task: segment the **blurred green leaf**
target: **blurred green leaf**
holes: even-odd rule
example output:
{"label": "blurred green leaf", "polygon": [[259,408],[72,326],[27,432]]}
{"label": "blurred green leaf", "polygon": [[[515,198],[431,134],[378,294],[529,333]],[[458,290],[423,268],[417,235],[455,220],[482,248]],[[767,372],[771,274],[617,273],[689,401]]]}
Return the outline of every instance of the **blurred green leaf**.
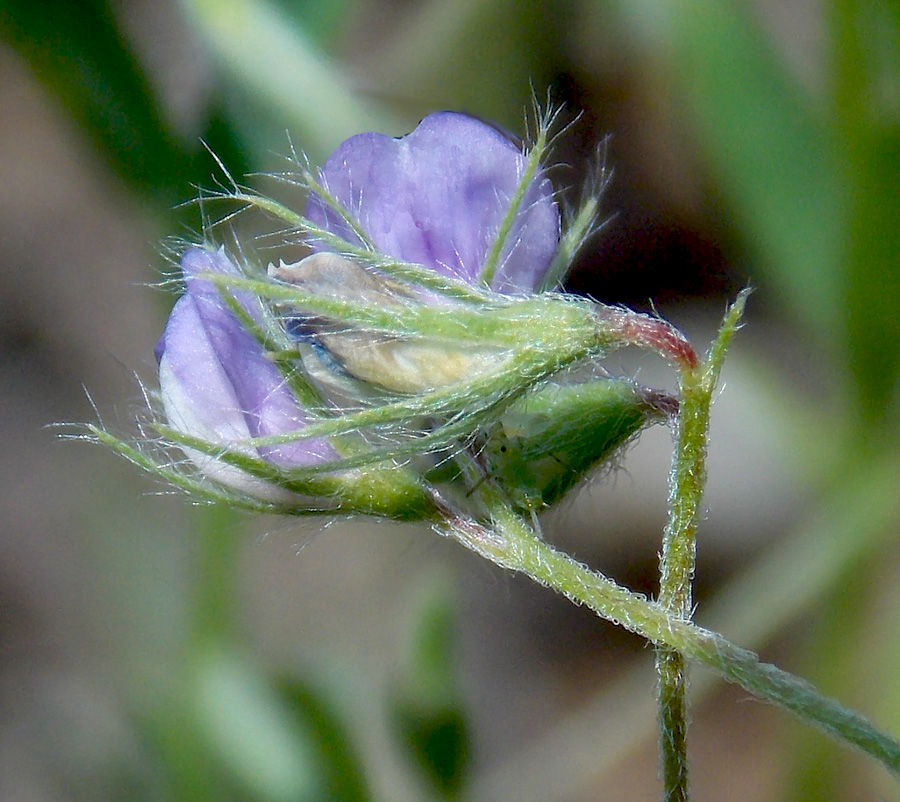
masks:
{"label": "blurred green leaf", "polygon": [[425,775],[443,798],[453,799],[459,796],[464,779],[468,753],[467,746],[467,725],[462,711],[448,706],[442,709],[427,710],[398,702],[395,711],[395,722],[412,759],[421,767]]}
{"label": "blurred green leaf", "polygon": [[188,179],[189,160],[167,131],[143,73],[121,37],[110,9],[103,0],[83,0],[77,3],[55,0],[39,3],[22,0],[5,0],[0,18],[0,33],[23,53],[40,79],[60,100],[94,141],[99,152],[129,181],[152,191],[172,195],[176,186]]}
{"label": "blurred green leaf", "polygon": [[311,732],[288,714],[275,690],[251,663],[224,647],[209,646],[196,654],[193,700],[199,730],[221,766],[241,782],[253,798],[275,802],[297,802],[321,799],[322,777]]}
{"label": "blurred green leaf", "polygon": [[844,154],[842,175],[849,204],[843,293],[845,300],[843,319],[848,346],[846,359],[855,382],[857,405],[867,423],[882,426],[895,411],[897,382],[900,377],[900,204],[896,198],[900,181],[900,15],[895,4],[876,0],[864,2],[834,2],[832,9],[832,28],[835,56],[835,118]]}
{"label": "blurred green leaf", "polygon": [[194,642],[226,642],[234,636],[236,609],[235,588],[237,584],[237,569],[238,551],[245,533],[239,523],[239,513],[224,504],[215,504],[196,508],[193,513],[196,559],[195,576],[192,591],[191,622],[192,628],[191,637]]}
{"label": "blurred green leaf", "polygon": [[[170,130],[143,71],[121,35],[109,4],[103,0],[48,0],[39,4],[22,0],[4,0],[0,8],[0,33],[26,58],[38,78],[62,104],[92,141],[100,157],[133,187],[169,205],[193,196],[196,183],[207,180],[215,163],[201,147],[200,141],[184,144]],[[238,171],[244,166],[238,156],[241,151],[227,127],[214,117],[206,138]]]}
{"label": "blurred green leaf", "polygon": [[368,802],[371,798],[365,779],[365,773],[361,758],[354,748],[348,732],[327,702],[308,685],[294,677],[277,682],[277,688],[287,711],[293,715],[294,719],[310,732],[321,776],[322,798],[335,802]]}
{"label": "blurred green leaf", "polygon": [[457,684],[456,613],[449,590],[440,585],[424,601],[417,613],[407,665],[407,690],[419,698],[423,704],[441,704],[454,701],[458,694]]}
{"label": "blurred green leaf", "polygon": [[265,0],[181,0],[188,18],[216,58],[223,71],[252,103],[243,110],[247,118],[239,121],[244,130],[257,129],[254,134],[262,139],[261,123],[276,125],[280,137],[286,128],[315,162],[321,162],[344,139],[361,131],[372,130],[401,134],[405,127],[352,89],[334,61],[315,46],[308,35],[275,5]]}
{"label": "blurred green leaf", "polygon": [[155,756],[156,774],[163,792],[160,797],[168,802],[228,802],[240,799],[243,795],[238,789],[233,777],[223,771],[217,756],[209,749],[209,742],[202,735],[195,717],[191,716],[189,698],[164,699],[148,716],[144,716],[142,728],[149,742],[148,749]]}
{"label": "blurred green leaf", "polygon": [[424,603],[418,611],[410,652],[407,658],[403,675],[398,679],[393,696],[391,716],[401,741],[434,789],[444,798],[453,799],[459,795],[466,777],[469,752],[468,727],[458,689],[456,678],[455,615],[446,592],[437,589]]}
{"label": "blurred green leaf", "polygon": [[300,27],[321,47],[328,49],[341,31],[342,25],[352,11],[356,0],[273,0],[279,9],[293,21],[295,25]]}
{"label": "blurred green leaf", "polygon": [[855,378],[858,406],[866,422],[876,426],[891,423],[896,412],[897,381],[900,376],[900,204],[896,198],[900,183],[900,131],[873,131],[855,160],[853,206],[850,217],[845,290],[845,314],[848,348],[847,363]]}
{"label": "blurred green leaf", "polygon": [[655,37],[656,52],[669,53],[667,79],[676,82],[676,94],[685,100],[689,118],[716,182],[729,205],[733,208],[748,244],[762,257],[761,266],[797,318],[824,339],[833,338],[840,305],[839,257],[843,234],[841,201],[834,146],[824,113],[819,115],[789,76],[744,5],[713,0],[630,0],[619,4],[623,17],[632,22],[632,30]]}
{"label": "blurred green leaf", "polygon": [[[799,644],[805,648],[803,675],[811,678],[823,692],[839,696],[848,703],[859,704],[859,650],[861,634],[860,615],[865,609],[871,574],[867,569],[863,555],[855,555],[856,559],[844,563],[842,571],[827,597],[817,606],[817,618],[809,624],[805,634],[808,640]],[[848,774],[847,749],[808,726],[798,726],[796,722],[785,722],[786,733],[790,738],[790,748],[783,751],[789,768],[786,786],[789,790],[785,798],[797,802],[815,802],[833,797],[835,789],[841,787]]]}

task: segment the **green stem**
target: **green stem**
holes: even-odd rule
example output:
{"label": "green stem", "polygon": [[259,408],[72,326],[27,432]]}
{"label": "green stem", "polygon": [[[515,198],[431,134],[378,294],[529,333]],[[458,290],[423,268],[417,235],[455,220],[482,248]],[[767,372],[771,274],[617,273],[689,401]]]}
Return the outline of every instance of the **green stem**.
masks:
{"label": "green stem", "polygon": [[543,541],[526,522],[508,508],[499,504],[494,507],[494,525],[489,527],[456,513],[443,503],[444,520],[437,530],[498,565],[524,574],[541,584],[556,590],[576,603],[584,605],[600,616],[646,638],[655,645],[676,651],[686,658],[706,665],[728,681],[737,684],[755,696],[794,713],[805,722],[844,742],[855,746],[880,762],[894,774],[900,776],[900,743],[881,731],[863,716],[824,696],[806,681],[769,664],[762,663],[756,655],[689,621],[674,616],[662,606],[624,588]]}
{"label": "green stem", "polygon": [[665,802],[690,802],[687,746],[687,736],[688,724],[686,692],[687,688],[686,660],[679,652],[666,647],[657,647],[656,666],[659,680],[658,701],[660,749],[664,795]]}
{"label": "green stem", "polygon": [[664,534],[660,566],[661,572],[659,602],[676,616],[690,618],[692,605],[692,580],[695,566],[696,536],[700,515],[700,506],[706,479],[706,456],[711,390],[701,381],[702,373],[697,369],[685,369],[681,381],[680,407],[678,416],[669,503],[669,517]]}
{"label": "green stem", "polygon": [[[726,316],[719,334],[704,363],[694,366],[683,362],[680,374],[680,402],[670,483],[669,516],[664,535],[660,563],[661,573],[659,603],[678,619],[690,620],[692,613],[692,584],[696,562],[696,536],[701,515],[701,504],[707,476],[706,464],[711,400],[730,340],[738,325],[747,297],[746,291],[739,296]],[[657,670],[659,678],[658,700],[664,799],[668,802],[687,802],[690,798],[688,778],[687,735],[688,724],[686,695],[687,671],[685,656],[665,646],[657,649]]]}
{"label": "green stem", "polygon": [[[669,505],[669,519],[665,530],[660,561],[661,572],[659,602],[675,617],[689,621],[692,608],[692,580],[695,568],[696,535],[700,514],[700,505],[706,477],[705,459],[707,443],[710,393],[700,380],[700,370],[686,367],[681,376],[681,402],[677,425]],[[688,719],[686,694],[687,684],[687,662],[680,652],[661,646],[657,651],[656,665],[659,679],[658,698],[660,745],[664,798],[668,802],[686,802],[690,799],[687,746]]]}
{"label": "green stem", "polygon": [[[848,566],[877,560],[893,540],[900,517],[900,452],[892,438],[886,440],[881,453],[856,454],[839,462],[839,470],[823,488],[823,503],[795,528],[745,567],[702,606],[706,626],[756,648],[782,633],[789,623],[810,612],[831,589],[843,583]],[[473,782],[471,798],[484,802],[554,802],[576,798],[651,735],[653,711],[642,695],[654,682],[650,673],[636,668],[586,701],[576,712],[525,745],[507,760],[480,775]],[[692,676],[690,695],[692,705],[709,696],[717,676],[705,670]],[[814,436],[823,422],[814,422],[804,412],[799,438],[802,442]],[[817,450],[821,470],[827,464],[834,464],[834,454]],[[885,722],[900,718],[887,714],[881,705],[879,714]],[[592,745],[591,753],[583,749],[585,742]]]}
{"label": "green stem", "polygon": [[[755,696],[790,711],[812,725],[876,758],[896,775],[900,775],[900,744],[859,714],[822,695],[806,681],[759,660],[756,655],[691,622],[691,579],[694,567],[695,537],[705,479],[705,462],[710,403],[730,339],[736,333],[748,292],[743,292],[726,315],[718,337],[702,365],[690,358],[674,359],[681,367],[682,398],[670,500],[670,517],[663,548],[660,600],[655,603],[622,587],[543,541],[531,526],[497,495],[484,494],[483,500],[493,519],[490,526],[462,516],[437,496],[434,500],[443,517],[439,531],[498,565],[521,573],[587,607],[602,617],[648,639],[659,649],[660,701],[667,800],[687,800],[686,753],[684,747],[686,716],[684,697],[684,660],[693,660],[707,665],[728,681],[736,683]],[[637,332],[657,337],[660,331],[644,328]],[[690,348],[671,353],[691,357]]]}

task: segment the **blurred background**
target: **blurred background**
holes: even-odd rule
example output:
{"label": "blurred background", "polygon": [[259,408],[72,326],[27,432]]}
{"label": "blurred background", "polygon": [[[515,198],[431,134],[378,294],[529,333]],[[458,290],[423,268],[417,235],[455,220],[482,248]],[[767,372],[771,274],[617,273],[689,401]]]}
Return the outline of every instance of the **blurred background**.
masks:
{"label": "blurred background", "polygon": [[[59,440],[52,423],[102,420],[113,431],[130,432],[142,401],[138,379],[155,382],[152,350],[174,298],[152,287],[167,268],[159,243],[168,236],[198,237],[199,210],[182,204],[224,179],[210,152],[235,176],[282,169],[291,143],[319,164],[345,137],[367,129],[401,135],[434,109],[465,110],[523,135],[533,96],[563,107],[553,178],[572,201],[599,162],[614,172],[604,199],[607,223],[582,254],[567,285],[573,291],[663,314],[703,349],[738,288],[754,285],[746,326],[736,339],[714,409],[707,518],[700,534],[697,620],[815,683],[900,734],[900,459],[897,406],[900,341],[900,4],[893,0],[122,0],[0,0],[0,653],[0,799],[21,802],[96,800],[560,800],[658,798],[652,649],[548,592],[482,562],[424,528],[358,520],[325,523],[258,518],[190,504],[100,448]],[[690,742],[696,800],[900,800],[900,790],[885,771],[695,668]],[[671,445],[668,432],[651,430],[606,474],[543,518],[548,539],[637,590],[654,593]],[[624,353],[609,368],[671,387],[672,374],[645,355]]]}

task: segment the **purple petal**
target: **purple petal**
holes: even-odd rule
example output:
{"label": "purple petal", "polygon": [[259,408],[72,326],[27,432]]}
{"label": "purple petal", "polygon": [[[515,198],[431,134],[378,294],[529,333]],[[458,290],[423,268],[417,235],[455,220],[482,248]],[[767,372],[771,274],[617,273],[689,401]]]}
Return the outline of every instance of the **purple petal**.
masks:
{"label": "purple petal", "polygon": [[[327,188],[349,211],[374,243],[388,255],[432,268],[441,274],[476,283],[525,169],[526,158],[516,145],[495,129],[471,117],[457,113],[445,112],[427,116],[412,133],[397,140],[377,133],[360,134],[345,141],[327,161],[320,175]],[[549,266],[559,240],[559,216],[550,181],[539,173],[532,183],[505,246],[492,285],[494,289],[507,292],[532,291]],[[353,237],[345,222],[319,198],[312,196],[307,206],[306,215],[319,225],[352,241]]]}
{"label": "purple petal", "polygon": [[[276,365],[267,357],[257,340],[227,307],[217,287],[194,277],[203,272],[236,273],[236,269],[222,250],[216,252],[192,248],[185,255],[182,263],[186,276],[187,292],[175,305],[158,349],[160,361],[160,385],[166,413],[172,425],[189,434],[228,446],[246,438],[282,434],[302,428],[309,420]],[[337,455],[323,439],[311,439],[258,450],[261,456],[282,467],[309,465],[333,458]]]}
{"label": "purple petal", "polygon": [[[210,282],[197,278],[202,273],[213,273],[227,276],[240,277],[244,275],[226,254],[224,247],[213,250],[202,248],[191,248],[184,253],[180,265],[185,278],[185,283],[189,294],[195,298],[209,299],[214,306],[220,306],[224,309],[222,298],[223,289]],[[261,318],[260,301],[247,291],[230,291],[230,293],[252,319],[258,322]]]}

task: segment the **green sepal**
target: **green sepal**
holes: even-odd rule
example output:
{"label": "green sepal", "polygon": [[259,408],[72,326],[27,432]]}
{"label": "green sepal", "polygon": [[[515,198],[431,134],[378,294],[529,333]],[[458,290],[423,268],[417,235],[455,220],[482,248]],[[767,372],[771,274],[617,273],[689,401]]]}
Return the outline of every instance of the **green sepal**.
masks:
{"label": "green sepal", "polygon": [[[335,471],[330,463],[323,463],[318,471],[282,468],[264,459],[183,433],[169,426],[158,424],[154,427],[171,445],[192,450],[236,468],[252,477],[298,495],[295,502],[289,499],[274,502],[270,511],[283,514],[329,513],[370,515],[398,520],[420,520],[432,518],[436,512],[431,499],[419,477],[414,471],[388,461],[353,471]],[[147,458],[138,464],[154,473],[164,476],[165,465],[156,459]],[[135,463],[134,457],[114,441],[110,445]]]}
{"label": "green sepal", "polygon": [[436,511],[430,496],[416,473],[401,465],[384,464],[360,471],[357,475],[341,477],[340,501],[345,511],[406,521],[427,520],[434,518]]}
{"label": "green sepal", "polygon": [[548,384],[525,396],[510,407],[488,434],[483,452],[492,480],[503,489],[520,510],[530,511],[553,505],[586,476],[588,472],[612,456],[618,449],[643,428],[666,418],[678,405],[670,396],[645,390],[631,381],[618,379],[602,379],[579,384]]}

